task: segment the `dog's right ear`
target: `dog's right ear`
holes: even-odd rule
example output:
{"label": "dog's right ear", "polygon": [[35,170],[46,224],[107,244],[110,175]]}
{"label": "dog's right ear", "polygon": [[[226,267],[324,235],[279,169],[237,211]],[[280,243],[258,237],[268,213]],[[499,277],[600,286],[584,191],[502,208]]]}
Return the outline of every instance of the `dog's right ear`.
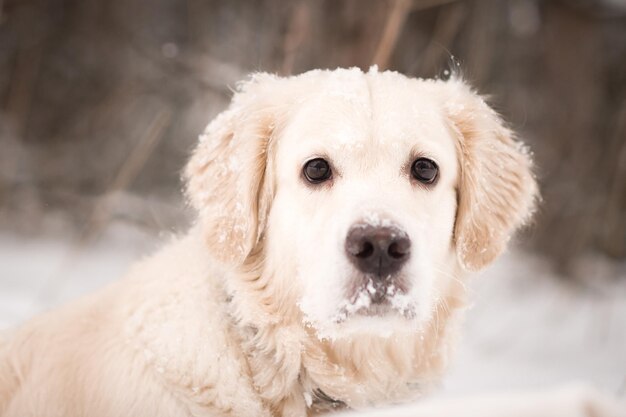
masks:
{"label": "dog's right ear", "polygon": [[207,245],[216,259],[232,266],[242,265],[261,237],[273,194],[272,173],[267,163],[272,140],[276,133],[277,119],[281,108],[277,88],[280,78],[266,74],[255,74],[247,81],[239,85],[228,109],[216,117],[205,130],[184,172],[187,196],[192,206],[198,210],[200,222]]}

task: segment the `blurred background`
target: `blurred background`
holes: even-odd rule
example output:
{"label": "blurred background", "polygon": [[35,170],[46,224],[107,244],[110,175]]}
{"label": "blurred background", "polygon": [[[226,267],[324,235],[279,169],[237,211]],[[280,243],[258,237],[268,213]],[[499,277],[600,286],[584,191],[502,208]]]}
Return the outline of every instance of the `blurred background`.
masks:
{"label": "blurred background", "polygon": [[470,312],[462,349],[445,386],[450,393],[513,387],[538,387],[573,379],[587,380],[613,392],[624,392],[626,379],[626,0],[257,0],[0,0],[0,330],[121,276],[132,260],[149,253],[171,235],[185,231],[193,216],[182,203],[180,171],[205,124],[228,104],[235,83],[254,70],[289,75],[312,69],[356,66],[366,69],[373,64],[417,77],[444,77],[452,61],[533,149],[544,201],[534,223],[511,252],[473,283],[476,305]]}

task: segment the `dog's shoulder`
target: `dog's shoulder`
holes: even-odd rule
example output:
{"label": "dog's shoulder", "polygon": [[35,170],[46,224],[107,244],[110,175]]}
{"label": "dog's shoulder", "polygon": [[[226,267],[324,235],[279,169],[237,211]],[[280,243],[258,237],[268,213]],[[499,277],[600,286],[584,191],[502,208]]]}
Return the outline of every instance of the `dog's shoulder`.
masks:
{"label": "dog's shoulder", "polygon": [[193,359],[195,369],[202,366],[196,357],[202,348],[204,357],[215,355],[230,342],[230,320],[228,314],[228,299],[223,287],[223,272],[214,267],[203,246],[200,237],[192,233],[169,244],[156,254],[136,264],[120,283],[123,293],[117,304],[121,310],[124,338],[144,356],[148,363],[152,363],[160,374],[173,360],[172,367],[178,369],[185,358]]}
{"label": "dog's shoulder", "polygon": [[[33,395],[51,396],[45,402],[48,411],[58,408],[59,414],[80,415],[80,399],[93,402],[88,408],[94,411],[99,403],[106,406],[99,415],[126,415],[122,405],[151,404],[161,413],[181,415],[177,406],[195,413],[208,412],[225,414],[227,410],[237,410],[237,415],[265,415],[253,389],[228,313],[228,299],[223,287],[223,275],[207,255],[201,236],[193,232],[174,240],[153,255],[135,264],[126,276],[97,292],[49,313],[38,316],[11,333],[0,348],[0,364],[10,365],[7,375],[13,375],[0,380],[0,411],[8,409],[10,415],[23,415],[30,406],[25,400]],[[106,397],[116,398],[115,405],[105,401]],[[39,387],[56,387],[41,393]]]}
{"label": "dog's shoulder", "polygon": [[[236,415],[265,415],[253,387],[229,311],[230,300],[224,286],[226,272],[217,267],[208,253],[202,235],[192,230],[188,235],[173,242],[155,255],[137,264],[126,279],[129,290],[120,305],[126,308],[123,332],[127,342],[141,361],[145,362],[147,369],[185,400],[187,407],[200,409],[222,407],[224,412],[230,409],[238,410]],[[142,301],[134,302],[135,297]]]}

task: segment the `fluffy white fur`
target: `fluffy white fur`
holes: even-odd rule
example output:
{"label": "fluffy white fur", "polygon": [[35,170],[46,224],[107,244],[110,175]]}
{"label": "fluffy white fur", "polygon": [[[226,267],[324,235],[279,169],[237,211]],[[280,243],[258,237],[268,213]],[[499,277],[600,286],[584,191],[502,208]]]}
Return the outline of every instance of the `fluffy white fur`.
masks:
{"label": "fluffy white fur", "polygon": [[[187,195],[199,214],[197,226],[153,256],[137,264],[126,277],[95,294],[36,318],[6,336],[0,344],[0,415],[7,417],[50,416],[304,416],[335,408],[363,408],[403,402],[423,396],[436,383],[448,360],[464,300],[463,272],[484,268],[503,251],[511,234],[529,218],[537,192],[528,154],[483,100],[458,78],[448,81],[411,79],[397,73],[338,69],[334,71],[313,71],[287,79],[259,73],[240,86],[229,108],[208,126],[186,169]],[[345,291],[360,278],[347,259],[343,247],[348,229],[357,221],[373,225],[393,224],[403,228],[412,240],[411,258],[401,272],[409,283],[407,292],[390,295],[391,308],[377,315],[360,314],[370,307],[367,285],[351,300]],[[322,156],[333,163],[333,180],[314,187],[304,181],[300,172],[306,160]],[[410,163],[421,155],[436,160],[441,173],[436,185],[427,188],[410,179]]]}

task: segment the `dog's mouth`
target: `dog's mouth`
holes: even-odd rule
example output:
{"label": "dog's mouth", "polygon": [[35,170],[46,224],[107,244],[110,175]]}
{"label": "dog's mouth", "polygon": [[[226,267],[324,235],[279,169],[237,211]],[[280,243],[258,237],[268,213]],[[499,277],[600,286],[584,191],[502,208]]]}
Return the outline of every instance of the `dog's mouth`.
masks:
{"label": "dog's mouth", "polygon": [[392,315],[399,315],[407,319],[413,319],[415,316],[415,306],[413,301],[409,297],[405,288],[394,281],[387,279],[386,280],[367,278],[364,283],[352,290],[350,295],[341,305],[338,312],[334,318],[334,323],[339,323],[343,322],[352,316],[360,316],[371,317]]}

